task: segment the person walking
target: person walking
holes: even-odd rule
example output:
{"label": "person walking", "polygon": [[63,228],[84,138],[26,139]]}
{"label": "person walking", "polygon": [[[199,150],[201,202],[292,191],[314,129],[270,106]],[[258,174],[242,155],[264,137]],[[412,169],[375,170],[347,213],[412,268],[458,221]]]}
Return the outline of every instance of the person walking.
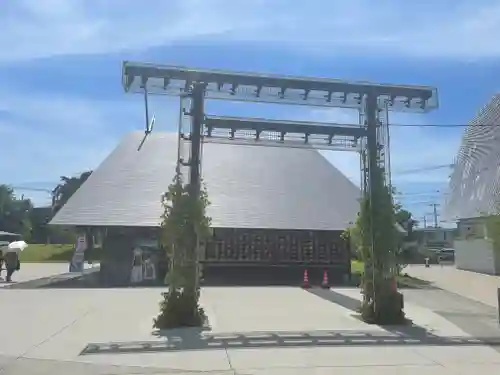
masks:
{"label": "person walking", "polygon": [[17,251],[9,251],[4,254],[4,258],[5,266],[7,272],[6,279],[7,282],[11,282],[13,273],[19,270],[20,266],[19,255]]}
{"label": "person walking", "polygon": [[0,248],[0,280],[2,279],[1,276],[3,268],[4,263],[3,250],[4,249]]}

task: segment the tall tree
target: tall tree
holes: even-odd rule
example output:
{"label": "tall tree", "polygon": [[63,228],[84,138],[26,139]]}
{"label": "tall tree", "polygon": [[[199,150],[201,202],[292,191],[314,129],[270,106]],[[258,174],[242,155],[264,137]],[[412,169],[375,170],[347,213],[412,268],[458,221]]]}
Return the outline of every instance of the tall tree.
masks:
{"label": "tall tree", "polygon": [[71,197],[81,186],[88,178],[91,175],[92,171],[88,171],[83,173],[77,177],[73,177],[61,176],[60,183],[56,186],[52,192],[52,209],[54,214],[58,212],[67,202]]}
{"label": "tall tree", "polygon": [[[31,213],[30,217],[32,225],[31,240],[34,243],[48,243],[54,240],[53,236],[54,232],[57,232],[56,228],[50,228],[48,224],[52,216],[52,211],[51,207],[34,207]],[[57,237],[55,236],[56,240],[60,240]]]}
{"label": "tall tree", "polygon": [[[403,208],[401,204],[397,203],[394,197],[396,191],[393,187],[392,191],[393,199],[393,221],[398,224],[406,231],[406,235],[399,234],[397,230],[392,232],[396,239],[395,238],[396,243],[405,240],[413,240],[414,235],[413,230],[418,221],[414,220],[411,212]],[[370,244],[366,235],[364,238],[367,243],[363,244],[362,241],[362,233],[361,212],[364,213],[362,205],[361,210],[359,215],[355,224],[346,230],[346,235],[349,236],[351,243],[359,258],[364,257],[361,253],[363,248],[366,250]],[[367,216],[362,216],[367,220]]]}
{"label": "tall tree", "polygon": [[18,199],[15,195],[14,191],[9,185],[0,185],[0,230],[10,232],[22,234],[25,240],[29,240],[31,229],[30,214],[33,208],[32,202],[28,199]]}
{"label": "tall tree", "polygon": [[[404,207],[400,204],[396,202],[394,204],[394,213],[396,222],[400,225],[406,230],[407,234],[407,239],[412,241],[413,237],[413,228],[417,225],[418,221],[414,219],[411,212],[403,208]],[[393,201],[395,201],[394,196],[397,193],[395,189],[393,189]]]}
{"label": "tall tree", "polygon": [[[60,182],[55,188],[52,192],[52,214],[55,215],[68,201],[91,175],[93,171],[86,171],[77,177],[73,177],[61,176]],[[85,228],[85,234],[87,241],[88,251],[92,251],[94,247],[94,239],[92,231],[90,228]]]}

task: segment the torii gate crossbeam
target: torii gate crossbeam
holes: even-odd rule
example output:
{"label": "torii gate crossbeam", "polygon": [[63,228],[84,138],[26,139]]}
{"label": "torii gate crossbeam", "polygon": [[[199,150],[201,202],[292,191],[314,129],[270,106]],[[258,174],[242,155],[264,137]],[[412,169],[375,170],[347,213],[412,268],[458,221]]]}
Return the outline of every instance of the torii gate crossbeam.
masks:
{"label": "torii gate crossbeam", "polygon": [[325,150],[360,151],[359,139],[366,136],[366,128],[360,125],[344,124],[334,124],[315,122],[295,121],[273,120],[261,118],[249,118],[214,116],[206,116],[203,125],[203,142],[210,143],[223,143],[275,147],[310,148]]}
{"label": "torii gate crossbeam", "polygon": [[[218,70],[194,69],[186,67],[124,62],[123,67],[122,83],[126,92],[138,92],[145,94],[173,95],[190,100],[190,110],[186,114],[191,118],[189,136],[182,130],[183,139],[190,139],[190,159],[184,164],[189,166],[190,174],[191,195],[199,194],[201,153],[204,124],[207,119],[204,112],[204,99],[220,99],[234,101],[255,101],[268,103],[319,106],[333,108],[355,108],[363,111],[363,126],[366,132],[366,150],[363,157],[367,162],[363,169],[366,177],[365,193],[369,194],[372,229],[371,248],[372,258],[370,271],[373,277],[374,293],[376,289],[373,265],[376,264],[375,249],[379,248],[378,239],[373,235],[375,222],[380,226],[389,223],[378,223],[374,220],[382,209],[374,197],[373,189],[379,189],[380,185],[376,171],[383,166],[379,165],[381,146],[379,110],[396,111],[427,112],[438,107],[437,90],[428,86],[381,84],[365,82],[350,82],[332,79],[235,72]],[[298,124],[280,123],[281,128],[290,132]],[[237,120],[225,120],[226,124],[232,121],[233,127]],[[146,136],[150,129],[146,123]],[[271,125],[268,121],[266,126]]]}

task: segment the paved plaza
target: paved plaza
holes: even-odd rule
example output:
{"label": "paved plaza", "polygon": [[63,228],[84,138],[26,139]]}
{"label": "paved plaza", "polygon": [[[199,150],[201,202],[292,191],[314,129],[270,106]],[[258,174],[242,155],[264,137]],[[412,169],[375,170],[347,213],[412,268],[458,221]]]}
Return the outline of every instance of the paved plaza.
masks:
{"label": "paved plaza", "polygon": [[[51,279],[63,277],[61,275],[69,275],[69,264],[66,262],[61,262],[57,263],[22,263],[20,271],[16,271],[12,277],[12,282],[9,283],[5,281],[6,271],[2,270],[0,277],[0,288],[5,287],[14,287],[18,284],[28,283],[29,282],[35,285],[45,284],[49,283]],[[98,267],[98,264],[92,265],[85,263],[84,265],[84,269],[90,269],[94,267]]]}
{"label": "paved plaza", "polygon": [[69,268],[68,263],[22,263],[20,271],[14,273],[12,277],[12,283],[8,283],[5,281],[6,271],[2,270],[0,282],[0,288],[11,285],[16,283],[29,281],[31,280],[43,278],[68,272]]}
{"label": "paved plaza", "polygon": [[404,270],[412,276],[432,282],[436,286],[447,291],[461,295],[468,298],[494,307],[498,307],[497,294],[497,289],[500,288],[500,276],[496,276],[478,273],[470,271],[458,270],[452,265],[432,265],[428,268],[421,265],[410,265]]}
{"label": "paved plaza", "polygon": [[201,302],[210,318],[211,331],[181,330],[159,334],[152,331],[152,320],[157,312],[162,288],[94,289],[15,289],[5,288],[0,290],[2,331],[0,343],[0,375],[37,374],[191,374],[195,373],[275,375],[288,374],[330,374],[340,371],[344,374],[440,374],[500,373],[500,330],[493,307],[441,289],[405,290],[406,314],[414,324],[402,327],[379,327],[361,322],[355,311],[361,297],[358,289],[344,288],[303,290],[295,287],[207,287],[202,290]]}

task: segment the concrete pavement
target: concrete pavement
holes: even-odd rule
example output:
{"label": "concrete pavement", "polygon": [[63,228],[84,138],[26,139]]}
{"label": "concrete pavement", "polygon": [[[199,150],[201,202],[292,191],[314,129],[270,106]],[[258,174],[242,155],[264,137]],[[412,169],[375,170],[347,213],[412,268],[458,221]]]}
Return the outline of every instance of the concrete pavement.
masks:
{"label": "concrete pavement", "polygon": [[153,335],[151,327],[152,319],[157,312],[161,288],[103,289],[72,289],[0,290],[0,319],[3,323],[0,345],[0,374],[109,374],[154,373],[159,374],[199,372],[217,374],[329,374],[339,370],[348,374],[419,374],[424,371],[430,374],[474,374],[478,372],[498,373],[500,369],[500,354],[491,347],[478,345],[468,332],[430,309],[415,302],[407,302],[406,311],[415,326],[385,329],[360,322],[352,308],[360,297],[358,289],[314,290],[310,292],[291,287],[207,287],[202,290],[201,302],[210,318],[212,330],[201,335],[183,331],[171,334],[166,338]]}
{"label": "concrete pavement", "polygon": [[[21,263],[21,269],[15,272],[12,278],[12,282],[8,284],[5,280],[6,272],[4,269],[0,275],[0,288],[12,286],[16,284],[24,283],[47,278],[59,275],[67,274],[69,270],[69,264],[65,262],[62,263]],[[98,267],[98,264],[90,265],[85,262],[84,268],[86,269],[94,267]]]}
{"label": "concrete pavement", "polygon": [[497,294],[497,289],[500,288],[500,276],[489,275],[468,271],[455,269],[455,266],[451,266],[431,265],[428,269],[421,265],[410,265],[402,272],[406,272],[411,276],[416,277],[420,279],[429,281],[437,287],[496,308],[498,307]]}
{"label": "concrete pavement", "polygon": [[[63,273],[68,272],[69,267],[67,263],[22,263],[20,270],[15,272],[12,278],[14,283],[20,282],[24,282],[32,280],[46,277]],[[0,287],[6,286],[12,283],[5,282],[6,271],[4,269],[0,275],[2,278],[0,281]]]}

